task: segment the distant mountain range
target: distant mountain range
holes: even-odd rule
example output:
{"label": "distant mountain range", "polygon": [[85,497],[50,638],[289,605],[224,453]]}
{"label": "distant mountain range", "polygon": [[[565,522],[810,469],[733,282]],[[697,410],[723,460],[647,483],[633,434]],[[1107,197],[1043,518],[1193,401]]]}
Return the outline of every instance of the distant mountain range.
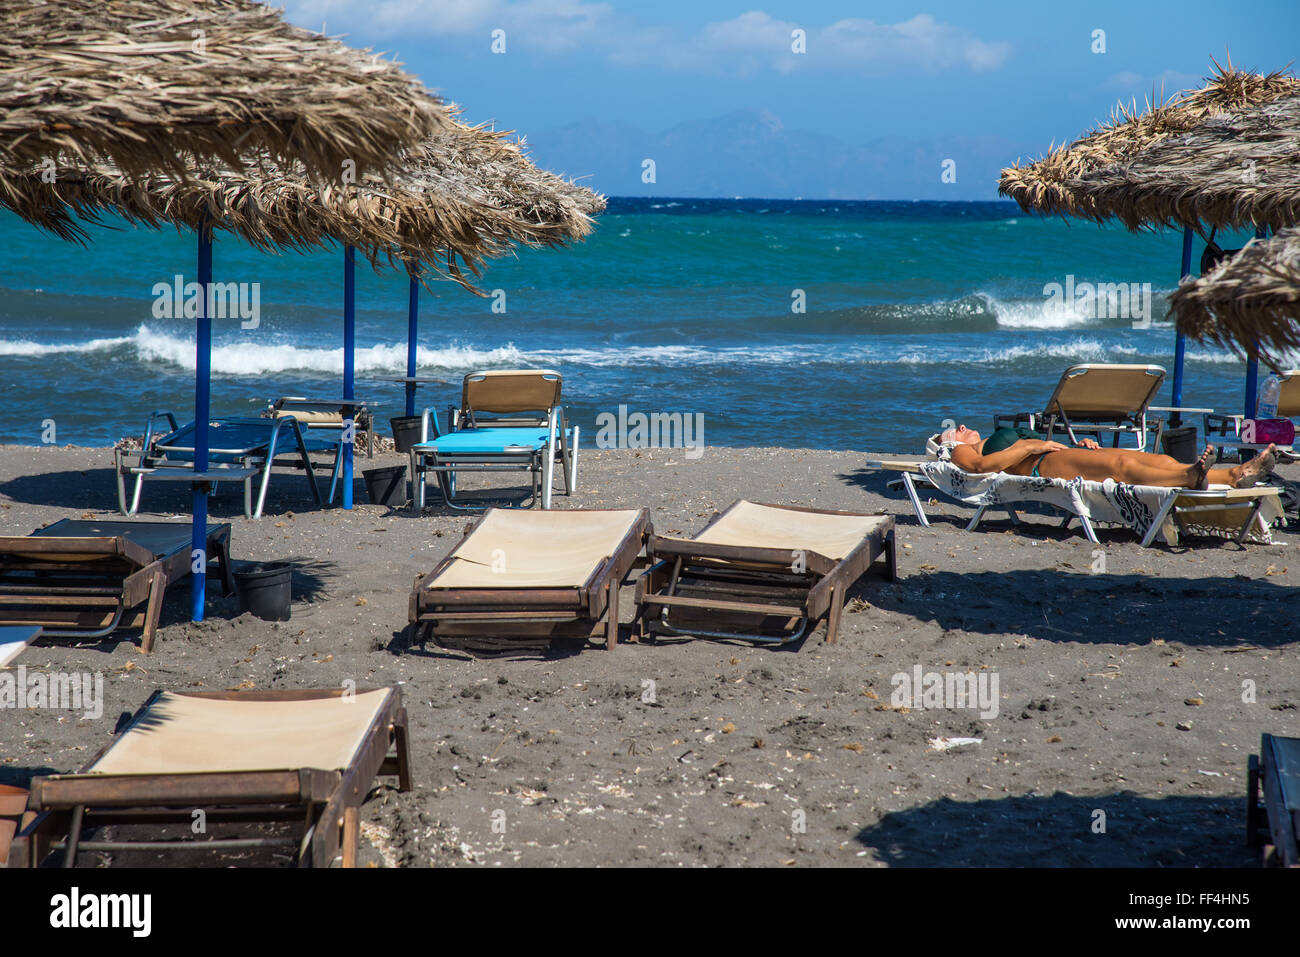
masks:
{"label": "distant mountain range", "polygon": [[[890,136],[856,146],[824,134],[786,128],[779,118],[767,111],[739,111],[711,119],[686,122],[660,133],[648,133],[627,123],[583,122],[541,132],[527,139],[533,160],[541,167],[570,177],[606,195],[631,196],[804,198],[811,199],[996,200],[999,170],[1032,151],[1028,146],[995,136],[914,139]],[[642,181],[643,160],[654,159],[656,183]],[[955,162],[956,183],[942,182],[945,159]]]}

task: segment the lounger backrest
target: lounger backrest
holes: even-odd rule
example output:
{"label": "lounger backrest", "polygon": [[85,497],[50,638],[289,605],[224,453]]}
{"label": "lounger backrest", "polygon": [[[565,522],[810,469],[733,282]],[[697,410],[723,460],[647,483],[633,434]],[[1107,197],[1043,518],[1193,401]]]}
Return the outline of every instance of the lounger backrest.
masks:
{"label": "lounger backrest", "polygon": [[92,537],[0,536],[0,569],[18,568],[65,567],[115,561],[125,561],[136,567],[144,567],[154,560],[153,554],[121,536]]}
{"label": "lounger backrest", "polygon": [[464,376],[462,410],[467,412],[497,414],[511,414],[536,411],[548,413],[560,403],[562,380],[559,373],[548,370],[496,370],[475,372]]}
{"label": "lounger backrest", "polygon": [[1279,378],[1282,379],[1277,412],[1279,417],[1292,418],[1300,416],[1300,370],[1291,370],[1279,373]]}
{"label": "lounger backrest", "polygon": [[274,418],[294,417],[301,425],[336,425],[341,427],[343,423],[343,417],[340,412],[276,409],[272,411]]}
{"label": "lounger backrest", "polygon": [[1066,370],[1045,410],[1047,414],[1062,413],[1071,417],[1094,415],[1128,416],[1142,414],[1155,397],[1163,381],[1165,370],[1157,365],[1094,364],[1078,364]]}

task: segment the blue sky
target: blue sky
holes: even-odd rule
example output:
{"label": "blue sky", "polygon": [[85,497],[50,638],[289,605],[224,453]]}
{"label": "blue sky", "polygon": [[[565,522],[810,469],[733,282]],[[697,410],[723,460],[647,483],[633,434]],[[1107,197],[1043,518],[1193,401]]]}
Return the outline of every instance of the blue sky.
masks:
{"label": "blue sky", "polygon": [[[994,198],[996,167],[1078,135],[1106,117],[1116,102],[1199,85],[1213,57],[1246,68],[1275,69],[1289,64],[1300,36],[1300,1],[1270,0],[1245,6],[1221,2],[970,3],[725,2],[595,2],[572,0],[287,0],[289,20],[396,56],[428,85],[462,106],[468,119],[524,133],[540,162],[613,193],[695,194],[685,188],[748,196],[745,186],[799,196],[801,187],[880,198]],[[781,131],[755,148],[790,150],[790,140],[817,134],[821,153],[834,153],[840,143],[898,157],[896,162],[804,177],[797,171],[778,183],[731,157],[718,166],[706,121],[736,114],[762,116]],[[627,167],[631,157],[667,144],[681,146],[677,178],[643,189]],[[941,192],[932,159],[950,154],[968,159],[956,191]],[[806,54],[791,53],[793,29],[806,31]],[[799,162],[815,166],[832,158],[805,149]],[[504,29],[506,53],[492,53],[492,33]],[[1105,53],[1093,53],[1093,31],[1104,30]],[[923,163],[924,179],[906,167]]]}

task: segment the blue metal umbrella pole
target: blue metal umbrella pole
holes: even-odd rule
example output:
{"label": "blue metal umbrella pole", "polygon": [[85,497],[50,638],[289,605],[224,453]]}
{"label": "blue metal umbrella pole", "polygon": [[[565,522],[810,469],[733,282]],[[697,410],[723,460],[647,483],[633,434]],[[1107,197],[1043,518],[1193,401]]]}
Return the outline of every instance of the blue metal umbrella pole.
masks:
{"label": "blue metal umbrella pole", "polygon": [[[417,371],[419,284],[419,266],[415,265],[411,268],[409,291],[408,322],[407,377],[413,380]],[[415,405],[416,383],[409,380],[405,385],[405,415],[410,417],[415,415]]]}
{"label": "blue metal umbrella pole", "polygon": [[[343,369],[343,399],[354,400],[355,356],[355,248],[349,244],[345,249],[344,264],[344,346]],[[352,423],[351,435],[345,434],[343,469],[343,509],[353,509],[353,460],[355,429],[355,419],[349,418]],[[351,418],[356,413],[350,409],[346,414]]]}
{"label": "blue metal umbrella pole", "polygon": [[[1257,411],[1258,389],[1258,361],[1254,344],[1251,345],[1248,355],[1246,374],[1245,399],[1245,406],[1244,413],[1246,418],[1254,419]],[[1257,228],[1255,234],[1256,239],[1264,240],[1267,236],[1267,228]]]}
{"label": "blue metal umbrella pole", "polygon": [[[195,439],[194,470],[199,474],[206,472],[209,465],[209,437],[211,358],[212,335],[208,293],[212,279],[212,235],[205,220],[200,226],[198,240],[197,280],[201,290],[196,339],[195,414]],[[207,503],[208,486],[205,482],[195,481],[192,493],[192,593],[191,617],[196,623],[204,619],[206,587]]]}
{"label": "blue metal umbrella pole", "polygon": [[[1182,402],[1185,354],[1185,338],[1180,331],[1176,337],[1175,363],[1172,387],[1172,407],[1182,407]],[[1193,242],[1193,230],[1189,227],[1185,227],[1183,238],[1180,281],[1185,279],[1191,275],[1191,262]],[[1171,419],[1171,425],[1180,424],[1180,413],[1174,412]]]}

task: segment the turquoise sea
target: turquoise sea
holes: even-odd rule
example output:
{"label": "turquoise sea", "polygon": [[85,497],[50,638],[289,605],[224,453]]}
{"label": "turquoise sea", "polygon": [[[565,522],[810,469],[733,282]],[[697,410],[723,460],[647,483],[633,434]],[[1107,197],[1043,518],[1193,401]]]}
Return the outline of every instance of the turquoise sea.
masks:
{"label": "turquoise sea", "polygon": [[[949,203],[614,199],[586,243],[560,250],[524,250],[491,266],[480,283],[485,299],[444,282],[421,294],[420,374],[445,378],[447,385],[422,388],[421,404],[443,407],[458,398],[460,377],[479,368],[546,367],[561,370],[569,413],[592,438],[601,412],[703,414],[704,444],[913,450],[947,418],[986,429],[993,415],[1042,404],[1065,366],[1077,362],[1156,362],[1172,370],[1175,335],[1166,318],[1166,296],[1177,284],[1181,237],[1172,231],[1131,234],[1121,228],[1025,216],[1011,203]],[[155,285],[194,280],[195,240],[193,234],[140,229],[121,223],[92,227],[87,247],[59,241],[5,213],[0,218],[0,352],[0,442],[38,445],[50,419],[59,444],[103,445],[141,431],[149,411],[166,408],[193,417],[194,321],[157,315]],[[343,252],[263,254],[218,232],[214,268],[216,281],[258,283],[259,324],[248,329],[236,318],[215,322],[213,414],[249,414],[283,394],[341,395]],[[358,264],[358,395],[380,403],[380,417],[402,414],[401,388],[367,378],[406,371],[407,289],[405,275]],[[1238,412],[1243,402],[1244,364],[1222,350],[1189,344],[1184,403]],[[1140,328],[1119,300],[1076,298],[1088,283],[1109,283],[1134,294]]]}

